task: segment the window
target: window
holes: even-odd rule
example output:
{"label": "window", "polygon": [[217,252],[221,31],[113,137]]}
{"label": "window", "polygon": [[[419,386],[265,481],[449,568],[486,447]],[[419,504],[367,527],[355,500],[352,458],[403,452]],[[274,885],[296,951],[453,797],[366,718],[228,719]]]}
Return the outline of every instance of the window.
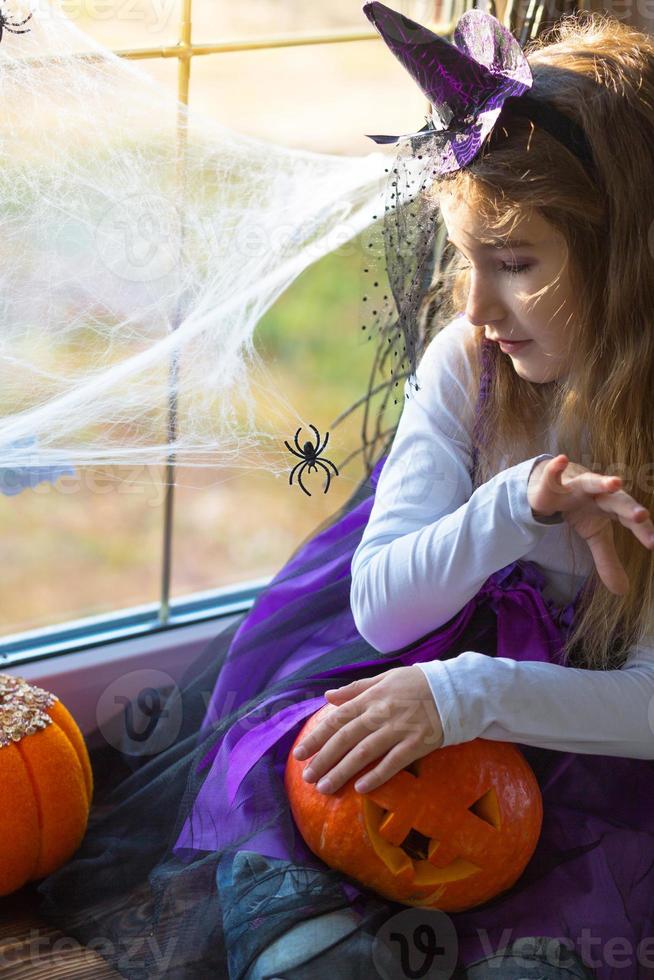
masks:
{"label": "window", "polygon": [[[75,649],[115,636],[158,630],[244,608],[318,524],[344,504],[363,474],[350,468],[323,493],[323,482],[313,475],[312,497],[267,474],[235,470],[176,470],[173,507],[167,507],[163,472],[118,472],[110,467],[79,470],[13,496],[0,495],[0,537],[5,558],[0,609],[0,653],[8,664],[17,653],[39,656],[44,650]],[[361,12],[361,0],[337,0],[317,7],[298,0],[251,0],[246,4],[197,0],[64,0],[63,9],[82,31],[141,67],[207,117],[235,130],[281,144],[323,152],[360,155],[375,149],[364,133],[404,131],[408,120],[422,120],[425,101],[401,66],[394,63]],[[344,247],[307,269],[259,323],[254,340],[270,371],[321,430],[366,390],[371,356],[359,338],[361,283],[360,250]],[[397,5],[408,15],[427,23],[442,10],[433,0],[412,0]],[[338,449],[328,458],[343,458],[359,444],[356,418],[338,430]]]}

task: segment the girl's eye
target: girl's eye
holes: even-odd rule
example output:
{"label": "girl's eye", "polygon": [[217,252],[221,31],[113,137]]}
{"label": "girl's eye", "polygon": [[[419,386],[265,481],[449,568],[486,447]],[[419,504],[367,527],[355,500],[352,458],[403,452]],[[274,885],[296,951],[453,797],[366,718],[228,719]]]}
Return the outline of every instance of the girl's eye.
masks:
{"label": "girl's eye", "polygon": [[528,270],[531,267],[527,264],[521,264],[512,266],[504,263],[501,270],[510,274],[520,274]]}
{"label": "girl's eye", "polygon": [[[511,275],[515,275],[523,273],[532,267],[528,264],[523,264],[513,265],[502,263],[501,271]],[[460,267],[464,272],[472,268],[472,266],[469,262]]]}

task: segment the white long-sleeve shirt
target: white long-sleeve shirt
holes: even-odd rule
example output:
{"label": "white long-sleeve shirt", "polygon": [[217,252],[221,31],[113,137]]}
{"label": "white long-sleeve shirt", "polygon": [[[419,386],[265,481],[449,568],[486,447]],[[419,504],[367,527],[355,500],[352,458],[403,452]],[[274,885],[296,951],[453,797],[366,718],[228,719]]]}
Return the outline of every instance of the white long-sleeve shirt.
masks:
{"label": "white long-sleeve shirt", "polygon": [[[475,407],[469,395],[469,366],[463,350],[464,336],[473,329],[462,314],[432,338],[417,369],[418,391],[405,382],[403,409],[393,443],[379,479],[369,520],[352,560],[351,607],[357,630],[375,649],[386,653],[417,641],[455,616],[494,572],[523,557],[540,565],[546,580],[545,597],[562,604],[569,603],[594,566],[586,541],[572,532],[570,552],[568,523],[544,524],[534,517],[527,499],[528,476],[536,462],[557,454],[551,431],[543,453],[502,470],[472,493],[472,431]],[[419,664],[427,679],[442,721],[445,747],[480,737],[573,752],[654,759],[654,635],[632,649],[622,669],[599,671],[464,652],[453,658]]]}

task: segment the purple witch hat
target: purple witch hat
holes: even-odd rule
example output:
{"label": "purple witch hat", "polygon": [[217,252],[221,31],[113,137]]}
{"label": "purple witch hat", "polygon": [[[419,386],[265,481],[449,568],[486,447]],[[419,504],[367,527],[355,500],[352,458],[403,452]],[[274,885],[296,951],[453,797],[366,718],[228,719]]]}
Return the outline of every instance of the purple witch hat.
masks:
{"label": "purple witch hat", "polygon": [[440,173],[458,169],[471,161],[494,126],[506,99],[521,95],[533,85],[531,70],[519,43],[495,17],[477,9],[468,10],[458,19],[453,44],[403,15],[375,0],[365,4],[363,10],[393,53],[412,76],[431,104],[431,118],[423,129],[406,137],[388,136],[370,136],[377,143],[393,143],[401,139],[442,131],[443,139]]}
{"label": "purple witch hat", "polygon": [[370,136],[376,143],[395,143],[402,139],[411,139],[412,145],[424,138],[431,137],[434,172],[442,174],[457,170],[471,162],[492,130],[505,104],[510,103],[512,111],[527,116],[564,144],[591,170],[592,156],[583,129],[548,102],[525,95],[533,84],[531,69],[518,41],[494,16],[478,9],[467,10],[457,21],[452,43],[381,3],[374,0],[363,5],[364,12],[393,53],[412,76],[431,104],[431,112],[426,125],[419,132],[402,136]]}

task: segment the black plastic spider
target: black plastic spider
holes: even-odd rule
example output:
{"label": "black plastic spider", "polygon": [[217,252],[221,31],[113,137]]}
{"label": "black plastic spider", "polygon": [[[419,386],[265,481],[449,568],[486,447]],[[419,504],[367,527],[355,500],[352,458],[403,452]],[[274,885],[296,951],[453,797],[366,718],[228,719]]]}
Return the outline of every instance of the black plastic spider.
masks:
{"label": "black plastic spider", "polygon": [[14,22],[8,19],[2,10],[0,10],[0,40],[1,42],[5,30],[15,34],[20,34],[29,32],[31,28],[26,28],[23,30],[16,29],[21,27],[31,19],[33,15],[32,12],[23,20],[19,22]]}
{"label": "black plastic spider", "polygon": [[327,484],[323,493],[327,493],[330,483],[331,474],[325,465],[327,463],[332,466],[336,474],[339,475],[337,468],[332,462],[326,459],[324,461],[320,458],[320,454],[327,444],[329,433],[325,436],[324,443],[320,446],[320,438],[318,430],[311,423],[310,425],[316,436],[316,447],[311,442],[305,441],[303,449],[298,442],[298,437],[301,427],[296,432],[294,442],[299,452],[295,451],[286,440],[284,442],[289,451],[303,460],[294,467],[289,476],[289,484],[292,485],[294,472],[299,468],[298,482],[302,489],[307,495],[312,496],[302,483],[301,476],[302,471],[307,465],[311,469],[317,469],[317,465],[323,466],[327,474]]}

